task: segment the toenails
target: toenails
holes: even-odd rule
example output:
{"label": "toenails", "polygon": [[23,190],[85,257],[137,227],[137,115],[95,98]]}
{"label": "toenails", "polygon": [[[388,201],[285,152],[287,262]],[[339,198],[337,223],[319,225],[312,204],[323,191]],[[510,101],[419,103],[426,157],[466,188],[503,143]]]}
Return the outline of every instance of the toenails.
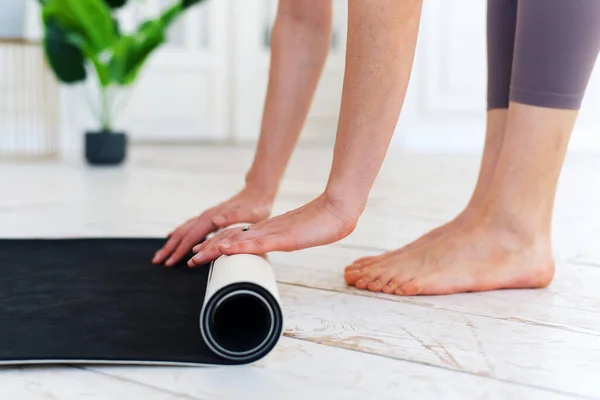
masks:
{"label": "toenails", "polygon": [[368,283],[369,282],[365,279],[360,279],[355,283],[355,287],[359,289],[367,289]]}
{"label": "toenails", "polygon": [[382,285],[380,281],[378,280],[372,281],[374,282],[369,283],[367,287],[369,291],[377,292],[381,291],[382,287]]}
{"label": "toenails", "polygon": [[422,292],[422,288],[415,282],[411,280],[403,284],[400,289],[403,294],[403,295],[410,296],[414,296],[418,295]]}

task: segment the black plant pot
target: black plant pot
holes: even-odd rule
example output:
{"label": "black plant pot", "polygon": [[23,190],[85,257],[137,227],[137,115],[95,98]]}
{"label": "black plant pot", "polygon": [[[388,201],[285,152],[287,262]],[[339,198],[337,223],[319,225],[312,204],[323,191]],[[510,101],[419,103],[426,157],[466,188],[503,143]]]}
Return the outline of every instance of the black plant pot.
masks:
{"label": "black plant pot", "polygon": [[127,137],[125,133],[108,131],[102,131],[98,132],[86,132],[85,137],[85,156],[90,165],[118,165],[125,161],[127,149]]}

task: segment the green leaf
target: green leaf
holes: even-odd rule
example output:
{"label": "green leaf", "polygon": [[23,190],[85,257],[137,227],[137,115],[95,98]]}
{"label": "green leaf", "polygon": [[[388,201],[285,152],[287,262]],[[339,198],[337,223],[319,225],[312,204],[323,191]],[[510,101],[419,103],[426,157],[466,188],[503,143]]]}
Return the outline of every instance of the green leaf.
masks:
{"label": "green leaf", "polygon": [[127,3],[127,0],[104,0],[107,5],[112,9],[114,9],[122,7]]}
{"label": "green leaf", "polygon": [[108,7],[103,0],[47,0],[43,7],[43,20],[47,23],[48,19],[56,19],[65,30],[77,33],[83,36],[94,52],[99,53],[111,46],[117,38],[113,18]]}
{"label": "green leaf", "polygon": [[86,79],[85,59],[81,49],[80,49],[68,41],[67,34],[55,20],[48,20],[45,27],[44,44],[46,58],[57,78],[64,83],[70,84],[82,81]]}
{"label": "green leaf", "polygon": [[136,34],[122,37],[113,48],[113,53],[108,68],[109,75],[111,79],[121,85],[129,85],[133,83],[142,67],[149,57],[151,53],[164,43],[166,39],[164,27],[160,20],[155,21],[148,21],[141,26]]}
{"label": "green leaf", "polygon": [[131,36],[124,36],[112,47],[112,56],[108,65],[108,72],[109,80],[121,85],[125,85],[127,72],[130,63],[131,53],[135,45],[135,39]]}
{"label": "green leaf", "polygon": [[[165,30],[182,14],[184,10],[180,4],[176,4],[164,11],[163,13],[159,18],[157,22],[161,25],[163,30]],[[145,24],[152,21],[148,21],[140,27],[140,30],[143,30]]]}
{"label": "green leaf", "polygon": [[96,71],[97,77],[99,82],[102,87],[107,87],[110,83],[110,79],[108,71],[107,66],[100,61],[98,56],[90,47],[83,36],[75,33],[70,33],[72,34],[67,34],[67,41],[78,48],[82,50],[83,54],[90,60]]}
{"label": "green leaf", "polygon": [[121,29],[119,20],[115,18],[113,18],[113,20],[114,32],[117,37],[120,37],[121,35]]}
{"label": "green leaf", "polygon": [[181,5],[183,9],[186,9],[190,7],[200,3],[205,0],[181,0]]}
{"label": "green leaf", "polygon": [[112,48],[112,56],[108,68],[108,72],[111,80],[121,85],[130,85],[136,80],[140,71],[152,53],[166,41],[166,32],[170,25],[184,12],[180,4],[177,4],[164,11],[160,17],[154,20],[150,20],[146,21],[140,25],[137,32],[133,35],[121,37]]}

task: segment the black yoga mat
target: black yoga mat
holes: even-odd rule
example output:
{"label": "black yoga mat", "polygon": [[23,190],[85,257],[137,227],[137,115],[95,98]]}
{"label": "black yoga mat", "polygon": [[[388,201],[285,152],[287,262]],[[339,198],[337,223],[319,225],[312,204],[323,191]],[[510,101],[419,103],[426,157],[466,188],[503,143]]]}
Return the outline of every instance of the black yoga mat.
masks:
{"label": "black yoga mat", "polygon": [[170,268],[153,265],[150,261],[155,251],[165,242],[161,239],[87,239],[27,240],[0,240],[0,364],[57,363],[80,363],[225,364],[237,364],[213,354],[201,338],[199,327],[199,317],[203,304],[209,270],[208,266],[192,269],[185,267],[186,257],[178,267]]}

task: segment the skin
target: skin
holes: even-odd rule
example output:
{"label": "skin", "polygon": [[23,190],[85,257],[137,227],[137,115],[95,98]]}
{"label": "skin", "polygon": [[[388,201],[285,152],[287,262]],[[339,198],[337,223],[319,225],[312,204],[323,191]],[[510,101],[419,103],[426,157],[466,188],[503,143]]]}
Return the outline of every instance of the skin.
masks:
{"label": "skin", "polygon": [[[361,289],[398,295],[445,294],[511,288],[534,288],[548,286],[554,275],[554,262],[551,249],[550,228],[557,184],[570,136],[577,117],[577,111],[544,108],[510,102],[509,109],[489,110],[485,149],[477,185],[466,209],[453,220],[400,249],[375,257],[360,259],[344,270],[347,283]],[[420,1],[406,2],[381,1],[374,7],[366,1],[357,0],[349,3],[348,49],[342,106],[330,179],[324,192],[309,204],[280,216],[254,224],[247,233],[237,229],[226,230],[192,249],[197,253],[187,264],[192,267],[202,265],[222,254],[252,253],[262,254],[274,251],[292,251],[334,242],[350,234],[364,208],[367,196],[384,158],[404,97],[412,63],[421,7]],[[272,182],[265,170],[255,175],[260,182]]]}
{"label": "skin", "polygon": [[[487,111],[487,120],[485,144],[477,182],[473,193],[468,203],[463,211],[450,221],[428,232],[422,236],[400,248],[391,252],[385,253],[386,257],[420,248],[451,232],[470,219],[473,214],[481,205],[493,176],[502,147],[506,129],[508,109],[499,108]],[[381,257],[370,256],[359,259],[355,261],[354,265],[361,265],[372,262],[376,259],[381,260]]]}
{"label": "skin", "polygon": [[557,184],[569,140],[577,115],[577,111],[544,108],[510,102],[505,138],[493,177],[481,205],[466,222],[449,233],[421,248],[406,252],[379,256],[366,263],[351,265],[345,269],[346,282],[358,288],[398,295],[439,294],[480,291],[508,288],[535,288],[548,286],[554,276],[554,264],[551,248],[551,221]]}
{"label": "skin", "polygon": [[331,172],[325,191],[313,201],[297,209],[272,219],[254,224],[247,233],[237,229],[226,230],[193,249],[198,253],[189,261],[188,266],[200,266],[222,254],[250,253],[262,254],[274,251],[290,251],[332,243],[350,234],[365,206],[368,194],[385,157],[404,99],[412,67],[422,7],[421,0],[380,0],[376,4],[368,0],[354,0],[349,2],[347,54],[342,103]]}
{"label": "skin", "polygon": [[269,81],[263,114],[260,138],[253,163],[246,177],[246,186],[233,197],[189,220],[171,232],[165,246],[156,252],[152,262],[170,267],[176,264],[210,233],[219,228],[240,222],[257,222],[265,220],[270,216],[273,202],[286,167],[303,125],[329,50],[332,25],[332,2],[324,0],[280,0],[273,30],[271,48],[271,66],[269,74]]}

